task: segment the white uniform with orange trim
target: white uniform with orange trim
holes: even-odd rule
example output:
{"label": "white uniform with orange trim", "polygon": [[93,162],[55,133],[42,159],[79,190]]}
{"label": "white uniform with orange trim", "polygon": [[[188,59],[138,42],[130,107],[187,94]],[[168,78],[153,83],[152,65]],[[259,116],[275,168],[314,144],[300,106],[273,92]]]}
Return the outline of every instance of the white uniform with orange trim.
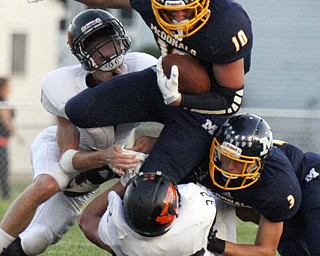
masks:
{"label": "white uniform with orange trim", "polygon": [[207,256],[217,255],[206,250],[207,244],[207,236],[212,225],[215,221],[214,228],[218,230],[217,236],[222,239],[234,242],[236,242],[236,221],[235,208],[224,203],[205,188],[190,182],[189,184],[178,185],[179,192],[181,196],[181,207],[179,208],[178,217],[174,222],[170,230],[162,236],[154,237],[145,237],[138,234],[129,227],[124,216],[122,200],[115,192],[110,192],[108,197],[109,201],[109,205],[99,224],[99,237],[105,244],[109,245],[118,256],[142,256],[146,255],[159,256],[189,256],[199,251],[203,248]]}

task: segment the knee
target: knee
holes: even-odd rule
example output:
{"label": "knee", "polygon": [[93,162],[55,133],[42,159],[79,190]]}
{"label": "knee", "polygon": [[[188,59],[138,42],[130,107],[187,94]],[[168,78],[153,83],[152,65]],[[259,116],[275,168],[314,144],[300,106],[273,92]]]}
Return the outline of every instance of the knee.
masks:
{"label": "knee", "polygon": [[53,234],[44,226],[35,226],[37,227],[33,227],[32,232],[25,231],[20,235],[21,239],[21,245],[25,253],[30,256],[37,255],[38,255],[44,252],[48,247],[56,242]]}
{"label": "knee", "polygon": [[46,201],[47,200],[58,192],[60,191],[59,185],[58,184],[54,178],[48,175],[40,175],[32,185],[31,187],[32,193],[34,196],[34,198],[38,198],[42,201]]}

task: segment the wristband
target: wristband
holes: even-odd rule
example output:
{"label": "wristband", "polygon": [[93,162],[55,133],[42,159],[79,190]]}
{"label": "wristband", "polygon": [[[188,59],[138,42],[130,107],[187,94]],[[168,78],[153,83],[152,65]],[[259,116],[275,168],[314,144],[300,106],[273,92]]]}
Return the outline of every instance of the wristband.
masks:
{"label": "wristband", "polygon": [[79,171],[75,170],[72,163],[72,160],[74,156],[78,151],[76,150],[70,149],[66,151],[65,151],[61,157],[60,160],[60,165],[65,173],[67,174],[71,174]]}

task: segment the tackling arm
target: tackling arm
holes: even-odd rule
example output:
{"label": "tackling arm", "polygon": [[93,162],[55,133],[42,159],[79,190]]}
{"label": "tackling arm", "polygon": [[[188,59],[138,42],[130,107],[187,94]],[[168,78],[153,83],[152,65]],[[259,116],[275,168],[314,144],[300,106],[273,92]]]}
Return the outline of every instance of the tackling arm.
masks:
{"label": "tackling arm", "polygon": [[115,191],[121,197],[124,193],[125,188],[119,181],[117,183],[97,197],[85,208],[79,219],[79,226],[85,235],[91,242],[95,244],[101,248],[106,250],[113,255],[115,255],[111,248],[100,240],[98,232],[99,223],[102,217],[107,209],[108,205],[108,195],[111,191]]}
{"label": "tackling arm", "polygon": [[[223,255],[228,256],[254,256],[258,255],[265,256],[272,256],[276,255],[277,249],[279,243],[283,228],[283,222],[272,222],[268,220],[262,216],[260,220],[259,226],[256,237],[255,243],[254,245],[244,244],[237,244],[230,242],[226,241],[225,244]],[[221,253],[221,248],[222,248],[221,243],[225,241],[219,239],[215,239],[214,242],[217,241],[217,246],[211,245],[213,248],[217,248],[220,250],[219,253]]]}
{"label": "tackling arm", "polygon": [[[59,146],[59,150],[61,158],[60,162],[65,172],[80,171],[78,172],[85,171],[100,168],[108,166],[112,169],[116,168],[120,170],[134,168],[139,161],[134,154],[123,154],[121,145],[114,145],[106,149],[96,150],[98,151],[82,152],[78,151],[80,139],[80,134],[78,129],[68,120],[62,117],[58,117],[57,142]],[[71,149],[73,153],[66,156]],[[64,161],[70,162],[68,164],[61,163]],[[117,173],[120,175],[124,175],[124,173]],[[64,159],[68,157],[71,159]],[[70,166],[66,168],[65,166]]]}

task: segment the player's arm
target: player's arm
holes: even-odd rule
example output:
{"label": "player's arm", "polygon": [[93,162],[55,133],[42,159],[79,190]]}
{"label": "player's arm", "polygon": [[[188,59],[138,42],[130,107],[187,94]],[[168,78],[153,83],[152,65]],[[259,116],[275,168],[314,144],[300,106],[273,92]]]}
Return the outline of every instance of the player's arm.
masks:
{"label": "player's arm", "polygon": [[79,219],[79,226],[87,238],[93,243],[109,252],[113,255],[115,255],[111,248],[100,240],[98,232],[99,223],[102,217],[107,209],[108,205],[108,195],[111,191],[115,191],[121,197],[124,193],[125,188],[119,181],[117,183],[104,192],[93,200],[83,211]]}
{"label": "player's arm", "polygon": [[[79,151],[80,134],[78,129],[68,120],[62,117],[58,117],[57,124],[57,141],[61,158],[60,159],[60,163],[64,171],[68,173],[85,171],[104,167],[109,166],[112,170],[116,169],[120,170],[134,168],[139,161],[134,154],[123,154],[121,145],[114,145],[106,149],[98,150],[97,151],[83,152]],[[119,176],[125,174],[119,172]]]}
{"label": "player's arm", "polygon": [[74,1],[80,2],[87,5],[92,6],[107,8],[131,8],[130,1],[131,0],[76,0]]}
{"label": "player's arm", "polygon": [[226,64],[214,64],[212,68],[213,68],[213,73],[218,85],[214,90],[206,94],[200,95],[182,95],[180,107],[191,109],[195,112],[198,112],[208,114],[232,114],[236,113],[239,109],[242,103],[244,84],[245,75],[244,70],[244,59],[242,58],[234,62]]}
{"label": "player's arm", "polygon": [[[282,233],[283,227],[283,222],[272,222],[268,220],[262,216],[260,220],[259,226],[256,237],[255,243],[254,245],[244,244],[236,244],[228,241],[224,243],[224,241],[219,239],[214,239],[215,243],[209,243],[208,248],[209,251],[220,253],[226,256],[255,256],[259,255],[268,256],[272,256],[276,255],[278,244]],[[211,245],[211,249],[209,248]]]}

